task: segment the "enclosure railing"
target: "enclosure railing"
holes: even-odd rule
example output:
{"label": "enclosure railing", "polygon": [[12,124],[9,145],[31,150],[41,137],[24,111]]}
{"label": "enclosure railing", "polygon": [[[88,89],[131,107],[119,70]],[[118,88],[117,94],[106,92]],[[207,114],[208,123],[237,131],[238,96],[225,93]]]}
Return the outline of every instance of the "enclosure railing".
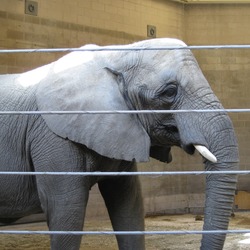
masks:
{"label": "enclosure railing", "polygon": [[131,51],[162,50],[188,50],[186,49],[194,50],[215,49],[249,49],[250,45],[210,45],[188,46],[158,46],[149,48],[147,47],[132,47],[134,48],[122,46],[116,45],[118,46],[107,46],[101,47],[103,46],[94,47],[96,46],[86,48],[82,47],[83,48],[55,48],[33,49],[2,49],[0,50],[0,54],[3,53],[41,53],[62,52],[66,52],[85,51]]}
{"label": "enclosure railing", "polygon": [[[250,45],[205,45],[201,46],[169,46],[149,48],[145,47],[136,47],[130,48],[122,46],[114,46],[79,48],[69,48],[37,49],[0,49],[0,54],[27,53],[45,53],[87,51],[97,52],[104,51],[125,51],[168,50],[184,50],[188,49],[193,50],[216,49],[250,49]],[[19,230],[0,230],[0,234],[16,234],[20,235],[27,234],[32,234],[37,235],[41,234],[46,235],[59,234],[63,235],[67,234],[72,235],[145,235],[170,235],[193,234],[241,234],[250,233],[250,229],[248,230],[194,230],[172,231],[41,231]],[[250,174],[250,170],[242,170],[238,171],[177,171],[137,172],[11,172],[1,171],[0,175],[56,175],[101,176],[124,176],[131,175],[152,176],[156,175],[159,176],[170,175],[168,176],[177,175],[209,175],[214,174],[218,175],[223,174],[232,174],[243,175]],[[250,109],[220,109],[206,110],[201,109],[197,110],[114,110],[92,111],[0,111],[0,115],[47,115],[78,114],[137,114],[141,113],[145,114],[156,113],[209,113],[213,112],[242,113],[249,113]]]}

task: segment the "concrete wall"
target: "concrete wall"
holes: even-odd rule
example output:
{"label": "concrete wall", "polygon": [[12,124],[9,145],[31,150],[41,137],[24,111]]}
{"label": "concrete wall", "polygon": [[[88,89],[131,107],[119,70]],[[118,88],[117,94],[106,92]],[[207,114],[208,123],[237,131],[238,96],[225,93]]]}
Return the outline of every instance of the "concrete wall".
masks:
{"label": "concrete wall", "polygon": [[[236,5],[223,5],[190,5],[185,7],[186,21],[186,39],[189,44],[197,45],[206,44],[210,45],[215,44],[250,44],[250,31],[249,27],[250,19],[250,4]],[[194,53],[202,69],[212,88],[223,104],[225,108],[250,108],[250,87],[249,83],[250,79],[250,49],[228,49],[226,50],[209,50],[195,51]],[[250,117],[249,113],[238,113],[236,114],[230,114],[234,124],[238,138],[240,153],[240,158],[241,162],[240,167],[243,170],[250,170],[250,163],[249,144],[250,138]],[[250,191],[250,187],[249,176],[239,176],[239,190],[246,190]]]}
{"label": "concrete wall", "polygon": [[[77,47],[87,43],[94,43],[102,45],[111,44],[124,44],[129,43],[147,38],[147,25],[153,25],[157,27],[157,37],[174,37],[182,39],[190,45],[209,44],[250,44],[250,31],[248,27],[250,19],[250,5],[185,5],[163,0],[76,0],[72,1],[58,0],[38,0],[38,16],[24,15],[24,0],[1,0],[0,11],[0,48],[32,48]],[[201,50],[194,53],[213,89],[226,108],[249,108],[249,84],[250,50]],[[148,214],[197,211],[202,210],[204,198],[204,177],[198,176],[176,176],[172,177],[160,176],[154,177],[141,177],[144,195],[145,207]],[[61,53],[47,54],[0,54],[0,73],[22,72],[27,70],[50,62],[61,56]],[[140,164],[138,169],[143,171],[184,170],[203,170],[202,161],[198,155],[192,156],[187,155],[176,147],[173,151],[173,163],[166,165],[154,160],[147,164]],[[249,159],[248,147],[250,116],[246,114],[233,114],[232,118],[239,138],[241,162],[241,169],[249,169]],[[94,217],[107,215],[103,203],[95,186],[91,192],[88,215]],[[240,177],[239,190],[249,190],[247,177]]]}
{"label": "concrete wall", "polygon": [[[155,1],[149,0],[135,0],[131,1],[119,0],[108,0],[104,1],[96,0],[76,0],[72,1],[58,0],[37,0],[38,6],[38,16],[24,15],[25,0],[1,0],[0,9],[0,19],[1,23],[0,32],[0,47],[5,48],[42,48],[65,47],[78,47],[85,44],[92,43],[101,45],[114,44],[125,44],[144,39],[147,37],[147,25],[153,25],[157,26],[157,37],[183,37],[183,23],[184,11],[179,4],[159,0]],[[0,73],[22,72],[26,70],[52,61],[60,55],[53,54],[23,55],[9,55],[1,56],[0,61]]]}

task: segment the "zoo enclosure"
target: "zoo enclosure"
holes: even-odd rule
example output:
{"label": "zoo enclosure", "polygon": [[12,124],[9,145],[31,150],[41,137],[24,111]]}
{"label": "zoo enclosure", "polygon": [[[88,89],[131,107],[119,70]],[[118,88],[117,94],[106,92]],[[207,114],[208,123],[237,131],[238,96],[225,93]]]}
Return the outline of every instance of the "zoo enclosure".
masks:
{"label": "zoo enclosure", "polygon": [[[231,174],[246,175],[250,174],[250,170],[241,170],[239,171],[219,171],[221,172],[213,171],[158,171],[154,172],[148,171],[139,171],[135,173],[125,172],[76,172],[72,173],[66,172],[0,172],[1,175],[77,175],[81,176],[92,175],[99,176],[103,175],[114,176],[129,175],[152,176],[163,176],[196,175],[200,176],[210,174]],[[164,110],[156,110],[124,111],[117,110],[103,111],[51,111],[0,111],[0,115],[23,115],[46,114],[50,115],[57,114],[87,114],[91,115],[99,113],[104,114],[109,114],[114,113],[118,114],[139,113],[185,113],[217,112],[240,113],[249,113],[250,109],[247,108],[243,109],[234,109],[212,110],[178,110],[174,111]],[[97,234],[108,235],[112,235],[114,234],[119,235],[124,234],[135,235],[144,234],[142,235],[157,234],[212,234],[219,233],[217,234],[226,233],[250,233],[250,230],[227,230],[205,231],[150,231],[138,232],[124,231],[120,232],[102,231],[81,231],[77,232],[67,231],[13,231],[1,230],[0,234],[62,234],[87,235],[85,234],[93,235]],[[111,46],[107,47],[101,47],[97,49],[62,48],[56,49],[34,49],[12,50],[0,50],[0,54],[7,53],[39,53],[58,52],[85,51],[90,51],[95,52],[109,50],[118,50],[114,47]],[[169,47],[141,48],[133,48],[133,50],[159,50],[182,49],[200,50],[203,49],[249,49],[250,45],[219,45],[213,46],[205,46]],[[127,50],[127,48],[119,50]]]}

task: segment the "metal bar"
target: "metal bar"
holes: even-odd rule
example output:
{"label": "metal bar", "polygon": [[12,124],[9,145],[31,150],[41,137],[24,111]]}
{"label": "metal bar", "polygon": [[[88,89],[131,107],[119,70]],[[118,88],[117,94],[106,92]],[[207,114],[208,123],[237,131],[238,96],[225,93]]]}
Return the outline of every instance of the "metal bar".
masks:
{"label": "metal bar", "polygon": [[204,231],[198,230],[170,231],[31,231],[27,230],[23,231],[15,230],[0,230],[0,234],[17,234],[21,235],[25,234],[46,235],[95,235],[173,235],[194,234],[203,234],[201,235],[208,234],[241,234],[250,233],[250,230],[245,229],[247,230],[210,230]]}
{"label": "metal bar", "polygon": [[149,172],[139,172],[141,171],[135,172],[100,172],[96,171],[94,172],[21,172],[15,171],[17,172],[0,171],[0,175],[35,175],[51,175],[58,176],[62,175],[83,176],[129,176],[129,175],[133,176],[137,175],[148,176],[156,176],[171,175],[169,176],[176,175],[208,175],[215,174],[217,175],[224,174],[243,175],[250,174],[250,170],[242,170],[240,171],[169,171]]}
{"label": "metal bar", "polygon": [[66,52],[87,51],[97,52],[106,51],[143,51],[164,50],[184,50],[188,49],[192,50],[217,49],[249,49],[250,45],[197,45],[193,45],[189,46],[170,46],[147,48],[149,47],[137,47],[115,46],[100,46],[89,48],[91,47],[85,48],[51,48],[29,49],[4,49],[0,50],[0,54],[7,53],[37,53]]}
{"label": "metal bar", "polygon": [[0,111],[0,115],[60,115],[67,114],[71,115],[76,114],[149,114],[154,113],[165,114],[186,113],[214,113],[216,112],[221,113],[219,112],[228,113],[249,113],[250,109],[215,109],[211,110],[205,109],[206,110],[203,109],[199,110],[110,110],[90,111]]}

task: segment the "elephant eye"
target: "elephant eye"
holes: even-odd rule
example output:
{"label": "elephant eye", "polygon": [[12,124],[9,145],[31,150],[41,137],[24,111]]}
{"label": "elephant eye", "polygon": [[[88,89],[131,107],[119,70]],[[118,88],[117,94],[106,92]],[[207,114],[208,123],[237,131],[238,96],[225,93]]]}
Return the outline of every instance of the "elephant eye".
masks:
{"label": "elephant eye", "polygon": [[166,84],[168,85],[163,87],[165,88],[161,90],[159,94],[159,98],[160,98],[165,101],[170,102],[172,102],[177,94],[177,89],[178,91],[177,85],[174,83],[169,83],[171,84]]}
{"label": "elephant eye", "polygon": [[172,85],[170,86],[165,90],[164,95],[166,95],[168,97],[172,97],[176,95],[177,93],[177,89],[176,85]]}

